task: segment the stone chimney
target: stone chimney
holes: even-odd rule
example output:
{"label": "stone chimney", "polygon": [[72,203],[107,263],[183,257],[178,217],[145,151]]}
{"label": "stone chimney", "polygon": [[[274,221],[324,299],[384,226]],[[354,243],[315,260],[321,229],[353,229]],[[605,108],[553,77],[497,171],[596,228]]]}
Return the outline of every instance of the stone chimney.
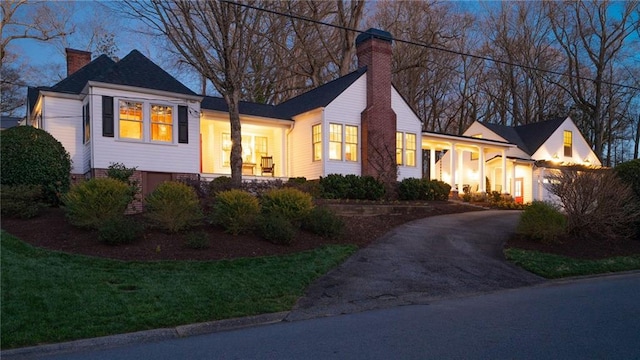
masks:
{"label": "stone chimney", "polygon": [[392,86],[391,75],[392,38],[390,33],[376,29],[370,29],[356,37],[356,46],[359,68],[366,66],[367,94],[367,106],[361,115],[362,139],[362,175],[369,175],[378,178],[388,185],[394,184],[397,179],[396,152],[396,115],[391,107],[391,92]]}
{"label": "stone chimney", "polygon": [[67,66],[67,77],[74,73],[86,65],[91,61],[91,52],[88,52],[74,49],[66,48],[65,50],[66,54]]}

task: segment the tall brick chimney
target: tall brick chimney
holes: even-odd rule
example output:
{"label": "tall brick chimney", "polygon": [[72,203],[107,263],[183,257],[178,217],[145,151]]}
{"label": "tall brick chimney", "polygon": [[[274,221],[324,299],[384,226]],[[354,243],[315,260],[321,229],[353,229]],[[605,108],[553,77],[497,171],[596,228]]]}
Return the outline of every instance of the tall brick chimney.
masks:
{"label": "tall brick chimney", "polygon": [[394,184],[397,179],[396,152],[396,115],[391,107],[391,91],[392,87],[391,74],[392,37],[388,32],[372,28],[361,34],[356,39],[356,46],[359,68],[366,66],[367,94],[367,106],[361,115],[362,137],[362,175],[369,175],[378,178],[388,185]]}
{"label": "tall brick chimney", "polygon": [[86,65],[91,61],[91,52],[88,52],[74,49],[66,48],[65,50],[66,54],[67,66],[67,76],[69,76],[77,71]]}

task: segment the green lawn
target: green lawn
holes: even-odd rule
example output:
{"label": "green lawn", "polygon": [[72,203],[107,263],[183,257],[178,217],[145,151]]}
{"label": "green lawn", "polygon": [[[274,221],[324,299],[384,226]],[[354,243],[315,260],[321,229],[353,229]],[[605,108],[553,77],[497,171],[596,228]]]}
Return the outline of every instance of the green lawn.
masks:
{"label": "green lawn", "polygon": [[505,249],[505,255],[508,260],[528,271],[549,279],[565,277],[598,274],[603,273],[636,270],[640,269],[640,255],[620,257],[616,257],[598,260],[589,260],[577,259],[533,251],[517,249]]}
{"label": "green lawn", "polygon": [[1,238],[1,349],[49,343],[229,318],[289,310],[308,285],[315,279],[340,263],[356,250],[355,246],[329,246],[311,251],[285,256],[203,262],[174,261],[154,262],[125,262],[72,255],[35,248],[2,231]]}

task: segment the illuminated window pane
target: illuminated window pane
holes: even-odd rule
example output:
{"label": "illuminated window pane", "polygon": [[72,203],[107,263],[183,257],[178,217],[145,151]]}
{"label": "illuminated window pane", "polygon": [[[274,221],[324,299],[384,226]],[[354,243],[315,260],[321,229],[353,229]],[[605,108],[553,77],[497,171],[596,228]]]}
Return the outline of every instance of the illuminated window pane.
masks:
{"label": "illuminated window pane", "polygon": [[564,142],[563,140],[564,146],[564,156],[567,157],[571,157],[572,155],[572,132],[570,131],[564,131]]}
{"label": "illuminated window pane", "polygon": [[412,166],[412,167],[416,166],[416,159],[415,161],[416,153],[416,135],[414,134],[407,133],[406,136],[406,152],[405,150],[406,158],[405,165],[408,166]]}
{"label": "illuminated window pane", "polygon": [[397,165],[402,165],[403,163],[403,137],[401,132],[397,132],[396,135],[396,161]]}
{"label": "illuminated window pane", "polygon": [[143,118],[142,103],[138,102],[119,100],[119,134],[120,138],[139,139],[143,139]]}
{"label": "illuminated window pane", "polygon": [[155,105],[151,105],[151,140],[157,141],[172,142],[173,128],[173,109],[171,106]]}
{"label": "illuminated window pane", "polygon": [[345,128],[345,160],[350,161],[357,161],[358,136],[358,128],[355,126],[350,126],[346,125]]}
{"label": "illuminated window pane", "polygon": [[261,160],[261,158],[268,155],[267,137],[263,137],[257,136],[255,138],[255,146],[256,162],[262,161]]}
{"label": "illuminated window pane", "polygon": [[338,124],[330,124],[330,134],[329,152],[330,150],[329,158],[332,160],[342,160],[342,125]]}
{"label": "illuminated window pane", "polygon": [[318,161],[322,159],[322,137],[321,126],[322,125],[318,124],[312,127],[312,131],[313,153],[313,161]]}
{"label": "illuminated window pane", "polygon": [[232,144],[231,137],[229,133],[223,133],[222,136],[222,156],[223,166],[225,167],[229,167],[230,165],[230,159]]}

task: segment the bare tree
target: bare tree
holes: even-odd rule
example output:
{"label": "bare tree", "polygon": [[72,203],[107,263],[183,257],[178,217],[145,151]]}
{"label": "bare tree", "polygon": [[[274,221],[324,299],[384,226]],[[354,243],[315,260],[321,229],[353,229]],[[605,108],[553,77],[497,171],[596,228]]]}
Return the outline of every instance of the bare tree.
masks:
{"label": "bare tree", "polygon": [[639,1],[635,0],[619,3],[621,10],[617,16],[612,16],[611,11],[612,2],[608,0],[598,1],[580,1],[574,0],[569,2],[545,2],[546,13],[550,20],[555,38],[566,56],[566,72],[569,76],[568,83],[558,83],[572,98],[578,109],[585,113],[588,123],[582,126],[591,140],[596,155],[602,158],[607,140],[608,121],[613,121],[606,110],[607,86],[611,86],[611,68],[619,65],[619,58],[630,35],[636,31],[640,22],[632,16],[637,13]]}
{"label": "bare tree", "polygon": [[232,147],[230,160],[232,182],[238,186],[242,180],[242,160],[241,127],[239,112],[239,103],[242,93],[242,85],[248,77],[251,77],[250,54],[259,49],[263,38],[260,34],[265,30],[262,13],[248,8],[224,2],[214,1],[195,2],[178,0],[170,1],[155,0],[150,2],[126,1],[128,7],[144,22],[166,36],[185,61],[210,81],[228,105],[231,130]]}

